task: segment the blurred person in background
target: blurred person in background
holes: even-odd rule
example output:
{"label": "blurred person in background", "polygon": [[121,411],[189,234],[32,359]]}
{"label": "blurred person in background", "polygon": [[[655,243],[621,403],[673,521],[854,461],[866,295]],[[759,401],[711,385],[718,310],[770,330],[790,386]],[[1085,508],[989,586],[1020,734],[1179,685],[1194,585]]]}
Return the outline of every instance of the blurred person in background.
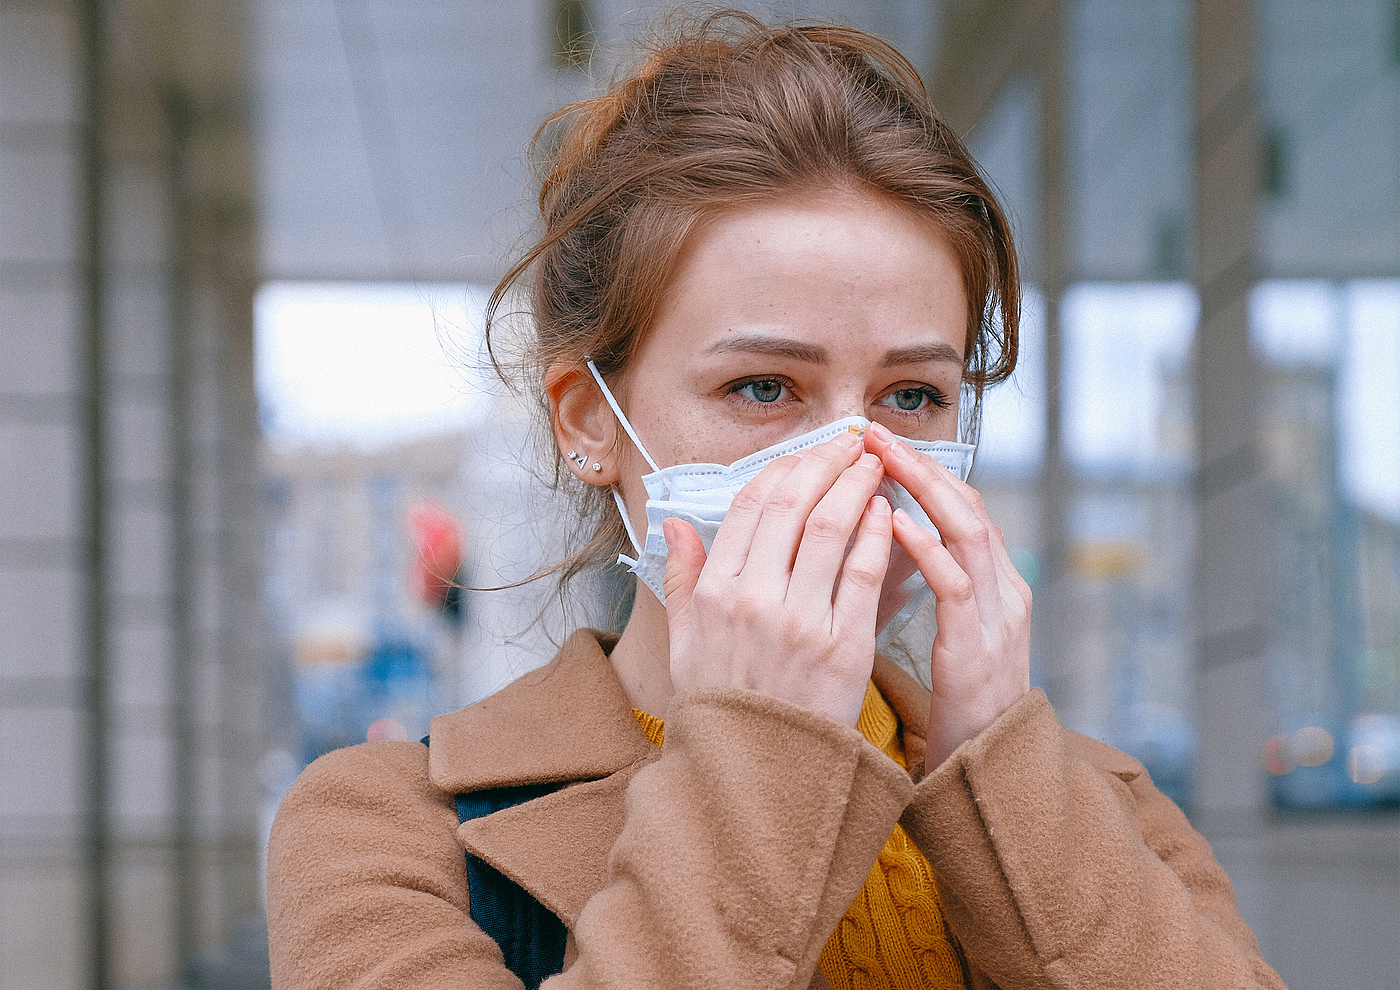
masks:
{"label": "blurred person in background", "polygon": [[[528,279],[534,330],[513,370],[540,401],[559,451],[558,474],[593,533],[551,572],[565,581],[621,552],[642,586],[621,637],[579,629],[550,663],[471,707],[434,719],[429,740],[358,745],[320,758],[288,793],[271,835],[268,903],[274,987],[536,987],[1282,987],[1238,914],[1230,884],[1203,840],[1131,757],[1061,728],[1043,693],[1029,687],[1030,595],[967,476],[981,393],[1015,368],[1020,284],[1008,221],[962,144],[931,108],[915,68],[885,43],[860,31],[827,25],[773,28],[729,12],[662,44],[602,97],[561,109],[541,131],[552,158],[540,195],[544,235],[498,287],[491,310]],[[922,658],[931,692],[891,660],[902,625],[931,591],[938,631]]]}

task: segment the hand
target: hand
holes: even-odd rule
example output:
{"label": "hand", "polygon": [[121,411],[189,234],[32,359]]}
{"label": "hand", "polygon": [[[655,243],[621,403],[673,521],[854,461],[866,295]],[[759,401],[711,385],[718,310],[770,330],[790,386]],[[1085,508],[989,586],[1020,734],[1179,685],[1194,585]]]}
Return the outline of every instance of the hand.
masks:
{"label": "hand", "polygon": [[892,513],[887,499],[875,495],[883,476],[880,459],[864,451],[859,437],[846,433],[799,455],[774,460],[736,495],[707,556],[695,529],[676,518],[664,522],[669,555],[664,583],[669,630],[672,681],[677,692],[710,687],[735,686],[754,690],[855,725],[873,664],[877,606],[892,544]]}
{"label": "hand", "polygon": [[1031,592],[1007,555],[1002,532],[991,523],[979,493],[927,456],[918,453],[877,423],[866,432],[867,449],[880,456],[886,474],[909,491],[932,520],[940,535],[931,534],[900,509],[893,514],[893,536],[915,561],[936,598],[937,630],[931,656],[932,696],[925,765],[936,768],[964,741],[977,735],[1029,689],[1029,640]]}

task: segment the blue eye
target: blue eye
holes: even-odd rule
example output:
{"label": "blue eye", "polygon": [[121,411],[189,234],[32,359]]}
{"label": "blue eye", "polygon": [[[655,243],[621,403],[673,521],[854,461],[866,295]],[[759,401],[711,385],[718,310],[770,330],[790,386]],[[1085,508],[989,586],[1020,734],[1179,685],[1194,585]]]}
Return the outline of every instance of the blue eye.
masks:
{"label": "blue eye", "polygon": [[902,411],[911,412],[919,410],[925,402],[932,398],[925,389],[917,388],[904,388],[891,393],[885,400],[885,405],[891,405]]}
{"label": "blue eye", "polygon": [[739,387],[736,392],[745,398],[761,403],[771,403],[783,398],[787,387],[779,380],[760,380],[747,383]]}

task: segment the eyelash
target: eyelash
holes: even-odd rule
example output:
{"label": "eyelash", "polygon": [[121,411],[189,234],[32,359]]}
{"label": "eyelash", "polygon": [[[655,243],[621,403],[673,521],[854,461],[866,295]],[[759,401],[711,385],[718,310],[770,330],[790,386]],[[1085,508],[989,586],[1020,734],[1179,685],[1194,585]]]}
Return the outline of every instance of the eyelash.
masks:
{"label": "eyelash", "polygon": [[[749,409],[770,410],[780,408],[790,400],[794,387],[791,381],[781,376],[765,375],[733,382],[726,387],[727,394],[734,396]],[[909,384],[893,388],[880,399],[881,403],[900,392],[918,392],[928,399],[928,406],[940,410],[949,409],[952,404],[942,390],[926,385]],[[770,402],[764,402],[738,394],[748,387],[761,384],[775,384],[790,393]],[[899,409],[897,405],[885,406],[896,413],[904,415],[917,415],[927,411],[922,408],[911,410]]]}
{"label": "eyelash", "polygon": [[[746,408],[765,411],[783,407],[787,400],[791,400],[791,394],[794,390],[793,383],[789,380],[780,376],[765,375],[746,379],[734,382],[727,386],[727,393],[739,399]],[[764,402],[739,395],[742,390],[750,386],[760,384],[775,384],[790,393],[770,402]]]}
{"label": "eyelash", "polygon": [[[914,392],[919,393],[928,399],[928,405],[933,408],[941,410],[951,408],[951,403],[945,394],[939,389],[924,385],[914,385],[910,384],[893,388],[882,397],[881,402],[892,398],[902,392]],[[920,413],[922,409],[907,410],[901,409],[896,405],[885,406],[901,414],[916,415]]]}

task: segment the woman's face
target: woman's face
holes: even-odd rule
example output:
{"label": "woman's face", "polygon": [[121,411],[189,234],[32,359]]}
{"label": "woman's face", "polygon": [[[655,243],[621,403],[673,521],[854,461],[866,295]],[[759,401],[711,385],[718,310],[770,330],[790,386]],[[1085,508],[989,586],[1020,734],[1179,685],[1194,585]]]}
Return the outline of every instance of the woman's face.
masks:
{"label": "woman's face", "polygon": [[[682,462],[727,462],[845,416],[861,415],[911,439],[955,439],[968,307],[957,258],[942,234],[911,210],[866,192],[833,192],[747,208],[714,220],[698,231],[682,255],[652,330],[616,384],[621,404],[652,457],[663,467]],[[651,469],[624,438],[620,451],[620,487],[634,521],[645,529],[645,493],[639,477]]]}

